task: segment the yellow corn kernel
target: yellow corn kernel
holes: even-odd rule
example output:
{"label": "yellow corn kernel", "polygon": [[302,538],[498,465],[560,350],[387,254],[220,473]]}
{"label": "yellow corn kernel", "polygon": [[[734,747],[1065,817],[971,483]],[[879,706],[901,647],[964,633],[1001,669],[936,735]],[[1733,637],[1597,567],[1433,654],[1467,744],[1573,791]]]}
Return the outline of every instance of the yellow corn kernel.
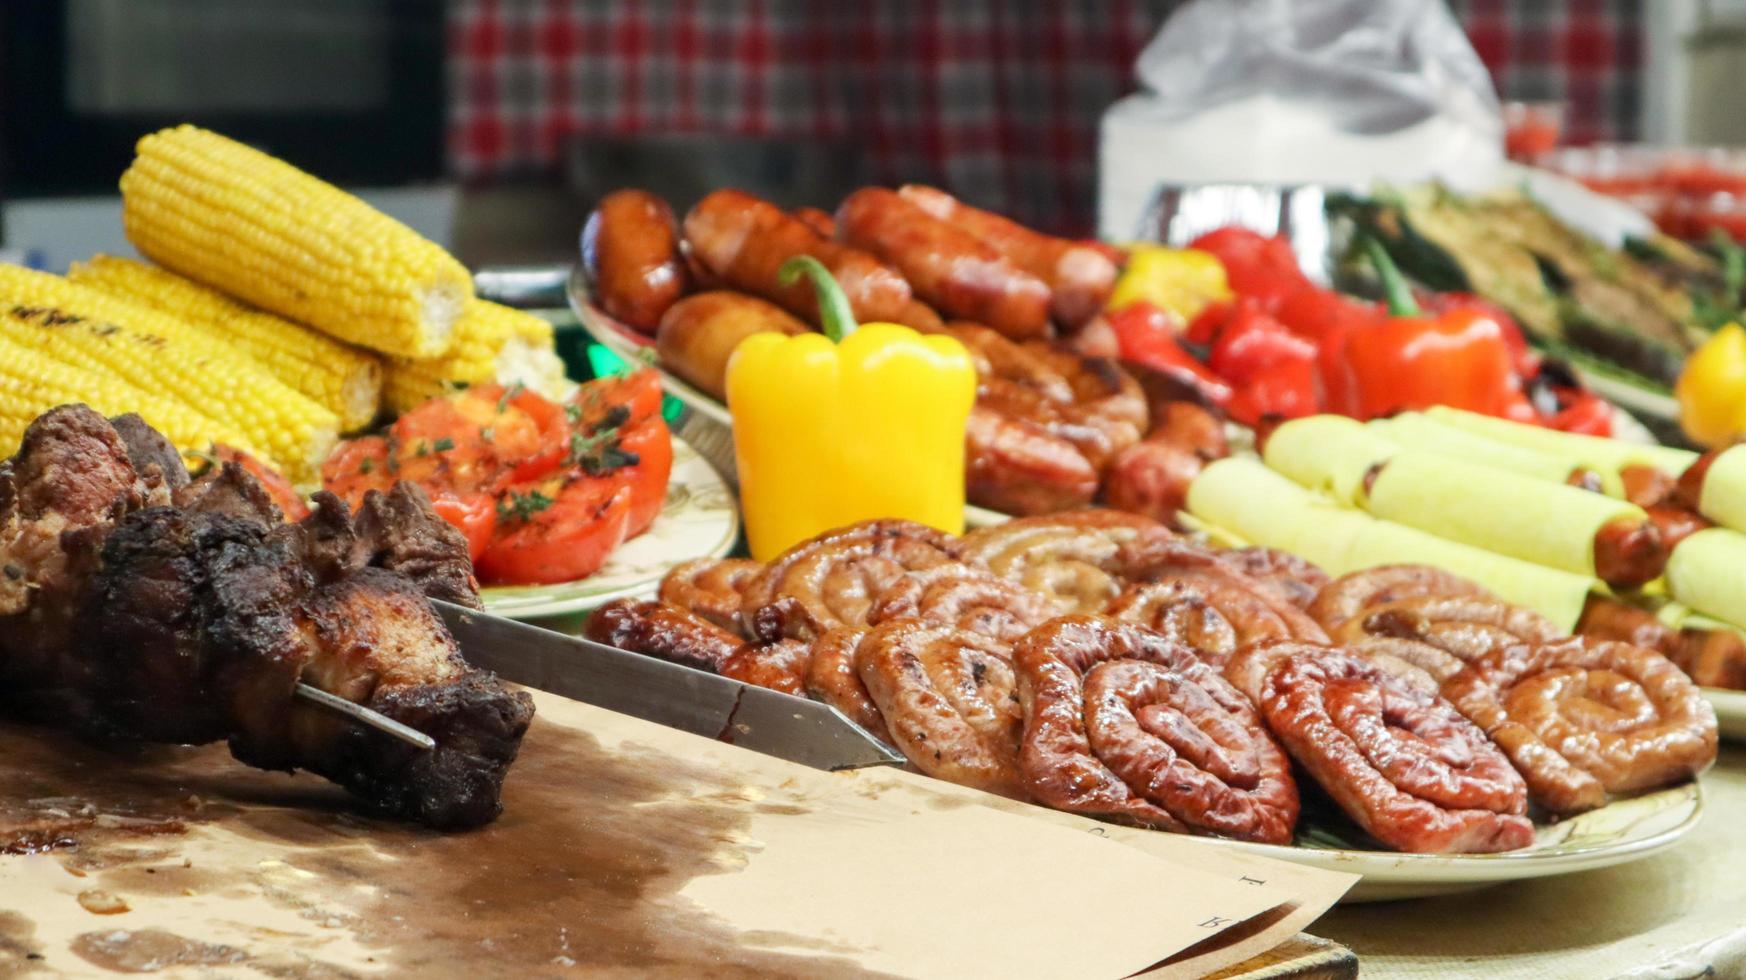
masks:
{"label": "yellow corn kernel", "polygon": [[[0,336],[0,457],[9,456],[17,450],[26,427],[39,415],[59,405],[82,402],[108,417],[135,411],[186,455],[209,452],[216,442],[254,453],[246,437],[175,401],[152,394],[110,375],[67,366],[37,349],[11,340],[13,333]],[[0,309],[0,321],[12,321],[16,315]]]}
{"label": "yellow corn kernel", "polygon": [[359,199],[280,160],[212,132],[186,124],[141,138],[134,161],[121,178],[124,229],[134,246],[158,264],[231,295],[354,344],[401,357],[430,358],[448,353],[455,324],[474,295],[467,270],[443,249]]}
{"label": "yellow corn kernel", "polygon": [[166,314],[78,285],[57,276],[0,263],[0,308],[18,314],[0,325],[0,332],[27,346],[35,346],[66,364],[118,377],[142,389],[179,402],[241,433],[293,479],[311,478],[338,438],[338,416],[293,390],[229,346],[215,343],[205,334]]}
{"label": "yellow corn kernel", "polygon": [[125,258],[98,255],[86,263],[75,263],[67,276],[73,282],[157,309],[209,334],[215,340],[233,344],[290,387],[336,413],[345,432],[362,428],[374,420],[380,406],[383,366],[379,356],[268,312],[243,304],[220,292],[153,265]]}

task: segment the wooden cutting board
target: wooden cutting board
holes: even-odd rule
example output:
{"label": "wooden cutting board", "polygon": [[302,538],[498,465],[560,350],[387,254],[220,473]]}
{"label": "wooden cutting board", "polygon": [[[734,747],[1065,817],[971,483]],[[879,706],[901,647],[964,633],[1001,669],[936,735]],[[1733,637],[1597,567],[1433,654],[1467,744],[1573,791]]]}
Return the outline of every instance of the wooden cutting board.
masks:
{"label": "wooden cutting board", "polygon": [[788,976],[1125,976],[1188,949],[1162,976],[1204,975],[1280,945],[1339,897],[1352,880],[1161,834],[1110,827],[890,770],[827,774],[539,693],[539,715],[506,788],[504,817],[484,830],[450,836],[358,816],[344,794],[318,778],[252,771],[233,762],[222,748],[90,747],[57,732],[0,724],[0,847],[17,853],[0,857],[0,977],[24,967],[69,973],[167,970],[169,975],[419,975]]}

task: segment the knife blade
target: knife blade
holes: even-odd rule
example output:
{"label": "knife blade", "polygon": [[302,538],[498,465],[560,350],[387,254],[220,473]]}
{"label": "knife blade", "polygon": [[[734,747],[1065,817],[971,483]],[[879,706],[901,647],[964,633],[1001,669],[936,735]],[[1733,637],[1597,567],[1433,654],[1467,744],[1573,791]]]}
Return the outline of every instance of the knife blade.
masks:
{"label": "knife blade", "polygon": [[469,662],[516,683],[820,769],[833,770],[905,763],[905,758],[828,705],[437,600],[432,600]]}

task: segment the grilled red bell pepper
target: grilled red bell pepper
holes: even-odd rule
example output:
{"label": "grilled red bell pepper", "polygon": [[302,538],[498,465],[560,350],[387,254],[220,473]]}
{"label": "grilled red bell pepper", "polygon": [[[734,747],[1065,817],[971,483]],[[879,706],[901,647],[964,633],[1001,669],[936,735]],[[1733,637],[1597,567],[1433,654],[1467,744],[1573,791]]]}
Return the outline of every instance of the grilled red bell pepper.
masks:
{"label": "grilled red bell pepper", "polygon": [[1149,303],[1139,300],[1105,316],[1116,335],[1121,359],[1177,377],[1192,384],[1214,405],[1224,406],[1232,395],[1232,388],[1177,343],[1172,316]]}
{"label": "grilled red bell pepper", "polygon": [[1224,265],[1229,286],[1238,296],[1251,298],[1270,312],[1307,281],[1288,240],[1282,236],[1264,236],[1242,227],[1229,226],[1201,235],[1189,247],[1211,253]]}
{"label": "grilled red bell pepper", "polygon": [[1316,383],[1317,346],[1296,334],[1248,300],[1239,302],[1232,316],[1221,326],[1208,359],[1213,372],[1234,384],[1235,392],[1227,408],[1233,418],[1252,426],[1268,415],[1293,418],[1316,413],[1318,406]]}
{"label": "grilled red bell pepper", "polygon": [[1299,335],[1318,342],[1337,330],[1359,324],[1372,324],[1384,318],[1385,312],[1376,304],[1359,300],[1306,281],[1303,286],[1284,299],[1275,315],[1279,321]]}
{"label": "grilled red bell pepper", "polygon": [[1405,410],[1442,404],[1491,415],[1502,415],[1521,398],[1521,382],[1503,325],[1485,310],[1472,306],[1452,306],[1431,318],[1423,314],[1398,270],[1379,245],[1370,239],[1365,246],[1384,283],[1390,317],[1376,324],[1337,332],[1325,343],[1321,363],[1329,410],[1366,419]]}

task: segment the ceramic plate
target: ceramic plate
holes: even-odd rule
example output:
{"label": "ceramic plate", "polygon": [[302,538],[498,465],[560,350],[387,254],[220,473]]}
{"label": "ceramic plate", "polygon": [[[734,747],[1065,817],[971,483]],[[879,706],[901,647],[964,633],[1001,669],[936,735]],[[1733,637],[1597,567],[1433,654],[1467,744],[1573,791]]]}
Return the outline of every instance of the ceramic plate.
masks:
{"label": "ceramic plate", "polygon": [[1709,688],[1700,689],[1714,709],[1717,717],[1720,734],[1724,740],[1735,741],[1746,741],[1746,691]]}
{"label": "ceramic plate", "polygon": [[1355,828],[1338,831],[1312,826],[1300,830],[1295,846],[1287,847],[1200,838],[1212,844],[1256,850],[1272,858],[1364,876],[1342,902],[1368,902],[1431,896],[1472,890],[1506,882],[1573,873],[1639,860],[1668,848],[1696,828],[1702,811],[1702,788],[1695,782],[1616,802],[1565,821],[1537,826],[1535,842],[1528,848],[1501,854],[1471,855],[1404,854],[1377,850],[1353,840],[1361,834]]}
{"label": "ceramic plate", "polygon": [[674,459],[665,506],[648,531],[618,547],[600,571],[578,582],[533,586],[493,586],[481,590],[488,611],[518,620],[582,613],[619,597],[652,595],[660,580],[673,565],[692,558],[725,556],[733,547],[740,527],[734,495],[720,476],[690,445],[676,437],[673,441]]}
{"label": "ceramic plate", "polygon": [[[663,387],[691,411],[684,429],[686,436],[701,447],[708,460],[737,486],[730,436],[731,418],[724,404],[663,368],[654,359],[653,339],[626,326],[593,304],[581,267],[572,270],[566,292],[571,309],[589,336],[621,357],[649,362],[661,377]],[[966,507],[966,528],[978,528],[1006,522],[1010,515],[972,505]]]}

